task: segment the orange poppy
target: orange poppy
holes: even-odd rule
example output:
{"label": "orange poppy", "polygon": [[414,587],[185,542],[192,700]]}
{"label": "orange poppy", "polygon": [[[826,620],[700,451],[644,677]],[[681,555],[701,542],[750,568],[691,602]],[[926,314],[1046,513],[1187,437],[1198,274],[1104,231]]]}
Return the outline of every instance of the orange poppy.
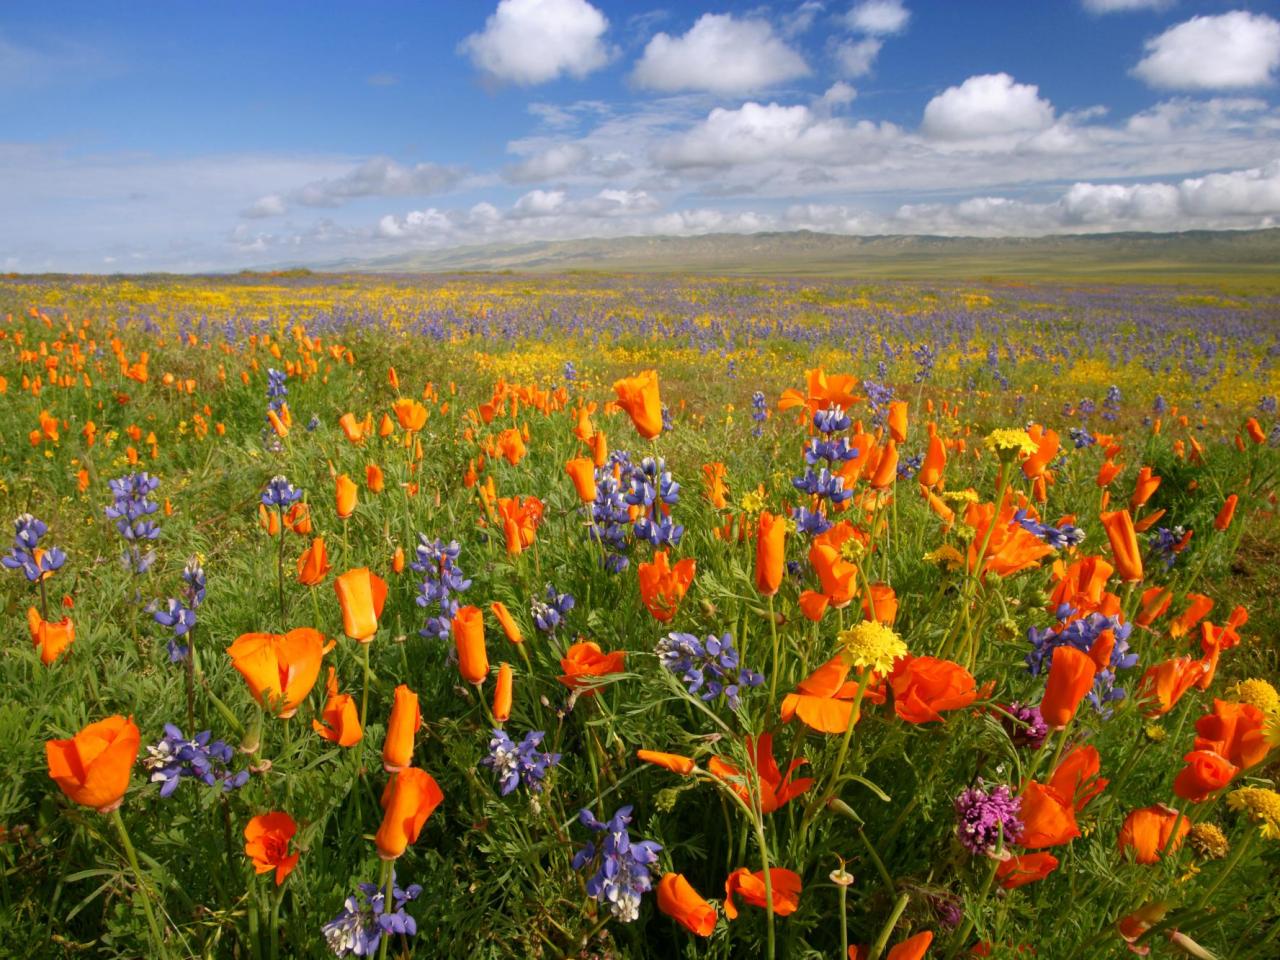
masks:
{"label": "orange poppy", "polygon": [[672,568],[668,559],[668,550],[655,551],[652,562],[638,564],[637,571],[642,603],[659,622],[668,622],[673,618],[683,598],[694,578],[696,570],[696,561],[692,558],[682,558]]}
{"label": "orange poppy", "polygon": [[363,442],[364,438],[364,432],[363,425],[352,412],[347,412],[340,417],[338,423],[348,441],[354,444],[359,444]]}
{"label": "orange poppy", "polygon": [[1121,511],[1103,512],[1099,516],[1108,536],[1116,569],[1121,579],[1126,582],[1137,582],[1143,580],[1144,572],[1140,548],[1130,512],[1126,509]]}
{"label": "orange poppy", "polygon": [[891,401],[889,405],[889,412],[887,420],[887,425],[893,441],[898,444],[906,443],[908,426],[908,404],[904,401]]}
{"label": "orange poppy", "polygon": [[786,523],[782,517],[776,517],[768,511],[763,511],[758,518],[756,544],[757,542],[755,577],[757,590],[764,596],[774,596],[780,588],[785,569],[785,549]]}
{"label": "orange poppy", "polygon": [[510,642],[519,645],[524,641],[520,628],[504,603],[495,600],[489,607],[502,628],[505,635]]}
{"label": "orange poppy", "polygon": [[722,462],[714,462],[703,465],[704,485],[707,497],[712,506],[718,510],[722,510],[728,508],[728,498],[729,490],[725,482],[728,470]]}
{"label": "orange poppy", "polygon": [[45,748],[48,773],[65,795],[75,803],[92,808],[101,813],[108,813],[118,808],[128,788],[131,772],[140,746],[140,733],[132,718],[116,715],[85,726],[72,739],[46,741]]}
{"label": "orange poppy", "polygon": [[[772,735],[762,734],[756,738],[748,736],[746,740],[746,748],[753,762],[758,780],[760,810],[762,814],[772,813],[792,799],[805,793],[815,783],[811,777],[792,780],[793,773],[808,761],[801,759],[792,761],[784,777],[773,756]],[[709,772],[726,783],[749,807],[753,806],[752,794],[745,776],[734,766],[718,757],[712,757],[707,764]]]}
{"label": "orange poppy", "polygon": [[888,682],[893,692],[895,713],[906,722],[919,724],[943,720],[940,712],[965,708],[977,698],[976,680],[963,666],[950,661],[926,656],[918,657],[908,655],[896,661]]}
{"label": "orange poppy", "polygon": [[1040,706],[1041,714],[1046,724],[1052,729],[1059,729],[1066,726],[1074,717],[1080,702],[1093,686],[1097,668],[1089,654],[1069,645],[1061,645],[1054,649],[1044,695]]}
{"label": "orange poppy", "polygon": [[1154,474],[1151,467],[1143,466],[1140,470],[1135,482],[1135,488],[1129,502],[1130,510],[1136,512],[1140,507],[1145,505],[1161,484],[1162,478]]}
{"label": "orange poppy", "polygon": [[662,876],[656,887],[656,897],[659,910],[698,936],[709,937],[714,930],[717,920],[716,910],[710,903],[700,896],[683,875],[676,873],[667,873]]}
{"label": "orange poppy", "polygon": [[[784,697],[780,710],[781,720],[788,723],[796,715],[810,728],[820,732],[835,734],[844,733],[853,718],[852,713],[858,687],[858,680],[847,680],[851,667],[842,654],[837,654],[798,684],[795,692]],[[877,683],[873,677],[864,693],[863,702],[883,703],[886,695],[884,683]]]}
{"label": "orange poppy", "polygon": [[452,621],[452,633],[457,652],[459,672],[464,680],[473,684],[481,684],[487,678],[490,666],[486,649],[482,611],[476,606],[465,606],[457,610]]}
{"label": "orange poppy", "polygon": [[404,852],[408,845],[415,842],[427,820],[443,800],[443,793],[433,777],[421,769],[408,767],[393,775],[384,790],[381,801],[385,816],[374,838],[379,856],[382,860],[394,860]]}
{"label": "orange poppy", "polygon": [[366,485],[370,492],[377,494],[383,492],[385,488],[385,479],[383,471],[379,465],[370,463],[366,467]]}
{"label": "orange poppy", "polygon": [[1058,867],[1060,861],[1053,855],[1044,851],[1017,855],[997,864],[996,877],[1003,889],[1013,889],[1041,880]]}
{"label": "orange poppy", "polygon": [[862,610],[865,618],[888,624],[892,624],[896,619],[898,608],[898,599],[894,590],[890,585],[882,583],[874,583],[870,585],[869,596],[864,596],[862,602]]}
{"label": "orange poppy", "polygon": [[266,709],[283,719],[293,716],[316,682],[325,650],[324,636],[314,628],[296,628],[284,634],[249,633],[239,636],[227,650],[235,668],[245,679],[255,700]]}
{"label": "orange poppy", "polygon": [[1215,529],[1221,532],[1226,530],[1230,525],[1234,516],[1238,501],[1238,495],[1232,494],[1227,497],[1223,506],[1220,510],[1215,519],[1214,524]]}
{"label": "orange poppy", "polygon": [[[978,555],[984,541],[987,547],[982,559],[982,573],[1006,577],[1037,566],[1040,560],[1053,552],[1053,548],[1013,520],[1015,510],[1013,504],[1003,505],[997,517],[995,505],[991,503],[969,503],[963,521],[975,531],[968,547],[967,567],[971,572],[978,564]],[[986,531],[993,526],[989,539]]]}
{"label": "orange poppy", "polygon": [[1167,714],[1190,688],[1194,686],[1203,675],[1206,668],[1202,662],[1189,656],[1184,656],[1165,660],[1147,669],[1138,685],[1137,698],[1146,716],[1153,717]]}
{"label": "orange poppy", "polygon": [[348,637],[362,643],[370,642],[377,633],[379,619],[384,608],[388,589],[385,581],[366,567],[349,570],[335,578],[334,585],[341,608],[344,632]]}
{"label": "orange poppy", "polygon": [[1199,718],[1196,723],[1195,750],[1213,750],[1242,770],[1255,766],[1265,758],[1271,746],[1267,733],[1266,713],[1254,705],[1215,699],[1212,712]]}
{"label": "orange poppy", "polygon": [[658,375],[655,370],[648,370],[631,377],[620,379],[613,384],[619,407],[627,413],[639,434],[646,439],[654,439],[662,432],[663,424]]}
{"label": "orange poppy", "polygon": [[806,407],[811,415],[835,404],[848,411],[862,398],[856,391],[861,382],[855,374],[826,374],[822,367],[806,370],[806,388],[803,392],[795,389],[788,389],[783,392],[778,405],[781,411],[800,406]]}
{"label": "orange poppy", "polygon": [[558,678],[559,682],[575,691],[582,696],[592,696],[603,683],[603,679],[624,671],[626,652],[619,650],[605,655],[598,644],[590,640],[571,645],[560,662],[563,672]]}
{"label": "orange poppy", "polygon": [[927,451],[916,479],[925,488],[934,488],[942,478],[947,460],[944,441],[931,429]]}
{"label": "orange poppy", "polygon": [[288,854],[290,842],[297,832],[297,825],[289,814],[282,812],[274,812],[255,816],[249,820],[244,829],[245,845],[245,854],[252,861],[256,874],[275,871],[275,883],[278,887],[296,866],[300,857],[299,853]]}
{"label": "orange poppy", "polygon": [[[1129,812],[1123,823],[1118,837],[1119,849],[1133,848],[1136,862],[1140,864],[1154,864],[1164,852],[1175,852],[1190,829],[1190,824],[1185,816],[1180,816],[1177,811],[1161,803]],[[1177,834],[1173,833],[1177,823]]]}
{"label": "orange poppy", "polygon": [[[745,868],[739,868],[731,873],[726,881],[723,907],[727,920],[734,920],[740,915],[734,896],[741,898],[748,905],[765,908],[768,901],[763,871],[752,872]],[[773,913],[778,916],[786,916],[797,911],[803,882],[799,875],[787,869],[776,867],[769,870]]]}
{"label": "orange poppy", "polygon": [[1030,781],[1022,793],[1020,814],[1024,827],[1018,842],[1021,846],[1032,850],[1064,844],[1081,835],[1072,802],[1051,786]]}
{"label": "orange poppy", "polygon": [[1240,768],[1212,750],[1196,749],[1184,755],[1185,766],[1175,779],[1173,789],[1176,796],[1200,804],[1228,785]]}
{"label": "orange poppy", "polygon": [[1037,449],[1024,460],[1021,466],[1024,476],[1029,479],[1043,479],[1047,467],[1057,456],[1060,446],[1060,437],[1056,431],[1045,429],[1041,424],[1034,424],[1028,432]]}
{"label": "orange poppy", "polygon": [[1075,810],[1079,813],[1093,799],[1105,789],[1109,781],[1098,776],[1101,767],[1099,753],[1093,745],[1082,745],[1074,748],[1064,756],[1049,778],[1049,785],[1063,797],[1072,802]]}
{"label": "orange poppy", "polygon": [[418,696],[407,685],[401,684],[394,689],[392,710],[389,718],[382,753],[383,767],[385,771],[393,773],[412,765],[415,735],[422,725]]}
{"label": "orange poppy", "polygon": [[1172,591],[1166,587],[1151,587],[1142,593],[1139,614],[1135,618],[1135,622],[1141,626],[1149,626],[1167,611],[1172,599]]}
{"label": "orange poppy", "polygon": [[399,398],[393,402],[392,407],[396,419],[403,430],[410,432],[420,431],[425,424],[428,413],[427,409],[419,402],[411,398]]}
{"label": "orange poppy", "polygon": [[299,557],[297,563],[297,579],[300,584],[308,586],[315,586],[322,582],[332,568],[328,562],[326,543],[323,537],[315,537],[311,544]]}
{"label": "orange poppy", "polygon": [[583,504],[594,502],[597,495],[597,487],[595,479],[595,466],[593,460],[583,457],[579,457],[568,460],[565,465],[566,472],[570,478],[580,500]]}
{"label": "orange poppy", "polygon": [[1170,636],[1176,639],[1189,633],[1213,608],[1214,602],[1210,597],[1200,594],[1188,593],[1186,598],[1189,602],[1187,608],[1169,624]]}
{"label": "orange poppy", "polygon": [[306,502],[300,501],[293,504],[284,514],[284,525],[296,534],[304,536],[310,534],[313,527],[309,508]]}
{"label": "orange poppy", "polygon": [[661,767],[679,775],[686,776],[693,772],[696,766],[695,761],[691,758],[680,755],[640,749],[637,753],[637,759]]}
{"label": "orange poppy", "polygon": [[27,617],[29,632],[34,647],[38,649],[41,661],[47,667],[56,661],[74,640],[74,626],[69,616],[59,621],[45,621],[36,608],[33,606],[28,608]]}
{"label": "orange poppy", "polygon": [[869,481],[870,486],[877,490],[883,490],[893,485],[897,478],[897,470],[899,459],[897,445],[893,439],[889,439],[880,455],[873,473]]}
{"label": "orange poppy", "polygon": [[[885,960],[922,960],[933,941],[935,934],[931,931],[923,931],[891,947],[883,956]],[[849,960],[868,960],[870,953],[870,947],[863,945],[849,947],[848,954]]]}
{"label": "orange poppy", "polygon": [[537,497],[527,497],[499,498],[496,502],[498,514],[501,520],[508,554],[513,557],[532,546],[544,512],[544,505]]}
{"label": "orange poppy", "polygon": [[348,475],[344,473],[336,477],[336,508],[337,516],[341,519],[349,518],[353,514],[358,502],[358,488]]}
{"label": "orange poppy", "polygon": [[509,720],[513,701],[513,674],[511,666],[506,663],[501,663],[499,668],[496,680],[493,701],[493,709],[494,719],[499,723],[504,723]]}
{"label": "orange poppy", "polygon": [[328,671],[328,676],[326,685],[327,697],[326,702],[321,712],[321,720],[312,719],[312,728],[321,738],[334,743],[341,747],[350,747],[362,741],[363,733],[355,700],[351,695],[339,693],[335,671],[331,665]]}

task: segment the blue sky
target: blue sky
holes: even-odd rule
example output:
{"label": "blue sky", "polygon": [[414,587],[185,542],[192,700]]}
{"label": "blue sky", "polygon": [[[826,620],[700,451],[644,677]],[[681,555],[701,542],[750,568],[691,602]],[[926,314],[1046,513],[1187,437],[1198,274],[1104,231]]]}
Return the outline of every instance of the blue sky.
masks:
{"label": "blue sky", "polygon": [[51,1],[0,10],[0,223],[0,268],[14,270],[199,270],[396,255],[409,250],[515,240],[809,228],[844,233],[1030,234],[1280,225],[1280,27],[1275,4],[1184,0],[931,0],[644,4],[586,0],[439,0],[423,3],[72,3]]}

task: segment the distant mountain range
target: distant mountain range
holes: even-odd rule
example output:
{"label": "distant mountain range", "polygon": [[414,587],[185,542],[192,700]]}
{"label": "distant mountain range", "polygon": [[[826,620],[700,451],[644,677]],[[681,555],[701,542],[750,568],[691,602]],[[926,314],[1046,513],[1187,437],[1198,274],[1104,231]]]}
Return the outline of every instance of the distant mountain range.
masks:
{"label": "distant mountain range", "polygon": [[804,231],[690,236],[650,236],[499,244],[413,252],[381,258],[312,265],[316,270],[396,273],[519,272],[560,272],[579,271],[892,278],[1071,277],[1090,276],[1119,279],[1134,274],[1168,279],[1225,275],[1280,276],[1280,229],[1239,231],[1192,231],[1177,233],[1118,233],[1017,238],[986,238],[907,235],[849,236]]}

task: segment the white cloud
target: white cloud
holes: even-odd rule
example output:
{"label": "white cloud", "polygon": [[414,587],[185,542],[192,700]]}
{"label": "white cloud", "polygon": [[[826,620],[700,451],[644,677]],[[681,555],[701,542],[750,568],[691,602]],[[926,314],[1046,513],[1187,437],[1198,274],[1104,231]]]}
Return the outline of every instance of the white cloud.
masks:
{"label": "white cloud", "polygon": [[576,143],[559,143],[539,152],[508,168],[507,173],[508,178],[516,182],[533,182],[551,180],[576,171],[583,167],[591,157],[590,151],[583,145]]}
{"label": "white cloud", "polygon": [[724,94],[741,94],[768,88],[810,73],[802,57],[775,33],[769,22],[758,19],[738,19],[726,14],[703,14],[686,34],[677,37],[661,32],[651,38],[632,75],[633,82],[643,88],[667,92],[693,90]]}
{"label": "white cloud", "polygon": [[900,0],[864,0],[850,9],[844,20],[852,30],[874,36],[881,36],[897,34],[905,30],[911,15]]}
{"label": "white cloud", "polygon": [[268,194],[256,200],[242,212],[242,216],[249,219],[257,219],[283,215],[287,212],[287,206],[283,197],[279,194]]}
{"label": "white cloud", "polygon": [[736,109],[714,108],[702,123],[682,136],[660,146],[656,152],[657,160],[668,168],[714,167],[787,161],[807,163],[829,161],[852,160],[870,150],[882,152],[882,145],[896,138],[898,128],[862,121],[856,124],[818,115],[805,105],[786,106],[748,102]]}
{"label": "white cloud", "polygon": [[421,196],[445,191],[456,185],[465,175],[461,169],[428,163],[405,166],[385,157],[374,157],[360,164],[341,176],[313,181],[283,194],[271,194],[260,197],[241,214],[249,219],[285,215],[289,202],[311,207],[337,207],[356,199],[379,196],[394,197]]}
{"label": "white cloud", "polygon": [[1146,55],[1133,70],[1134,74],[1151,86],[1159,88],[1199,90],[1248,88],[1268,84],[1280,64],[1280,22],[1268,16],[1241,11],[1234,11],[1215,16],[1198,16],[1170,28],[1145,44]]}
{"label": "white cloud", "polygon": [[837,81],[826,90],[817,101],[817,105],[822,109],[829,111],[841,107],[846,106],[854,102],[857,96],[857,90],[851,85],[843,81]]}
{"label": "white cloud", "polygon": [[602,39],[609,25],[606,16],[585,0],[501,0],[495,12],[487,18],[484,30],[465,38],[459,51],[468,54],[475,66],[494,79],[524,85],[545,83],[565,74],[580,78],[606,65],[612,53]]}
{"label": "white cloud", "polygon": [[848,77],[861,77],[871,72],[875,61],[882,47],[882,41],[873,37],[868,37],[858,40],[850,40],[837,44],[835,51],[835,57],[841,73]]}
{"label": "white cloud", "polygon": [[1082,0],[1084,8],[1091,13],[1100,14],[1106,14],[1120,12],[1129,12],[1139,10],[1160,10],[1171,6],[1174,0]]}
{"label": "white cloud", "polygon": [[1048,101],[1040,97],[1037,85],[1018,84],[1007,73],[972,76],[959,85],[951,87],[929,101],[924,112],[922,130],[927,136],[941,140],[971,140],[985,137],[1029,133],[1047,128],[1054,123],[1054,109]]}

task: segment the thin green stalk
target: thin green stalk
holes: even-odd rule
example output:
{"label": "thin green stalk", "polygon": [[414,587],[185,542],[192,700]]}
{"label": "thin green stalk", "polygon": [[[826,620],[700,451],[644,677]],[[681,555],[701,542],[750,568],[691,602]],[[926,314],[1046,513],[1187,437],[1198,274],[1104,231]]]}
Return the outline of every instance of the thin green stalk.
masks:
{"label": "thin green stalk", "polygon": [[907,905],[909,900],[909,895],[904,892],[897,900],[890,915],[878,936],[869,953],[869,960],[877,960],[881,956],[896,925]]}
{"label": "thin green stalk", "polygon": [[151,904],[149,891],[134,848],[118,808],[110,812],[122,842],[130,866],[133,872],[142,896],[142,902],[152,941],[159,957],[166,959],[168,952]]}

